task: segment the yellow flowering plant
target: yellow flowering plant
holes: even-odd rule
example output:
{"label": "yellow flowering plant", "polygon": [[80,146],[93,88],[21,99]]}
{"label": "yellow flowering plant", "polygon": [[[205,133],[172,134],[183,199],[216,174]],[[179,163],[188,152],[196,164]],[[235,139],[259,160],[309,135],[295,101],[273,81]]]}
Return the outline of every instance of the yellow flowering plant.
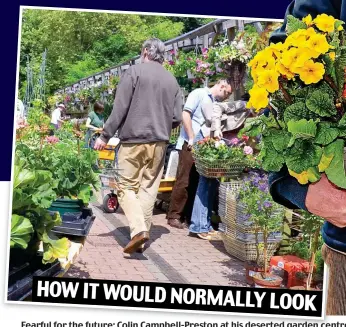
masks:
{"label": "yellow flowering plant", "polygon": [[268,107],[271,113],[267,116],[261,115],[255,118],[248,119],[244,129],[240,132],[249,136],[262,135],[261,150],[261,157],[264,170],[277,172],[286,167],[291,175],[295,177],[301,184],[318,181],[322,173],[326,173],[329,180],[340,188],[346,189],[346,179],[344,163],[344,151],[346,136],[346,128],[345,99],[343,95],[345,80],[344,73],[346,65],[346,35],[343,29],[343,22],[325,14],[321,14],[314,19],[309,15],[301,20],[288,15],[286,31],[287,36],[284,42],[270,45],[255,55],[248,65],[253,82],[253,87],[249,90],[250,98],[247,107],[260,111]]}

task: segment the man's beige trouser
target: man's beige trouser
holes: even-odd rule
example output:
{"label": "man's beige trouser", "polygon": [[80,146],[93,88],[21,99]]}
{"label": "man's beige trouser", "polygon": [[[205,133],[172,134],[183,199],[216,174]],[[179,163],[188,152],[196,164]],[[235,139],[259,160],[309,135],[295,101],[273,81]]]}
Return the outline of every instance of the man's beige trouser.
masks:
{"label": "man's beige trouser", "polygon": [[159,143],[141,144],[121,144],[118,153],[118,166],[120,175],[118,196],[120,205],[128,220],[131,234],[131,238],[141,232],[150,230],[154,206],[163,173],[166,144],[165,142],[157,142]]}

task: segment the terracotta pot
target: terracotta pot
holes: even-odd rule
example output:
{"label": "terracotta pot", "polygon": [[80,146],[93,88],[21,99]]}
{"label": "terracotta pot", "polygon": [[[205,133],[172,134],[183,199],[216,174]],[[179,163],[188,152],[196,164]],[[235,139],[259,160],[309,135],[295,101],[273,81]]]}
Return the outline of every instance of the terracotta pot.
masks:
{"label": "terracotta pot", "polygon": [[261,273],[256,273],[253,277],[256,287],[257,286],[265,288],[279,288],[283,280],[281,277],[274,275],[268,273],[266,276],[266,279],[263,278]]}
{"label": "terracotta pot", "polygon": [[264,268],[263,267],[259,267],[256,262],[247,262],[245,263],[246,275],[246,281],[249,285],[254,286],[255,284],[253,277],[254,274],[258,272],[264,272]]}

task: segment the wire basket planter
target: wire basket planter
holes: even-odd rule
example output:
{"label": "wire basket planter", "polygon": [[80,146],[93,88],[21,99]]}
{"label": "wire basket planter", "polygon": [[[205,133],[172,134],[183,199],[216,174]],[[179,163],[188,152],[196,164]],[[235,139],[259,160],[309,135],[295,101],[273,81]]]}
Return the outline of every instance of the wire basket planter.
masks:
{"label": "wire basket planter", "polygon": [[[222,218],[226,217],[227,213],[228,213],[230,208],[229,207],[235,208],[236,206],[236,199],[238,194],[238,190],[241,188],[242,184],[242,180],[232,180],[234,181],[226,182],[221,182],[219,188],[219,205],[218,212],[220,217]],[[234,209],[233,213],[235,218],[236,214],[236,213]]]}
{"label": "wire basket planter", "polygon": [[[262,241],[258,245],[254,242],[249,242],[237,239],[232,234],[227,226],[224,225],[220,227],[222,231],[221,235],[226,250],[230,255],[235,257],[242,261],[257,261],[259,265],[264,263],[263,251],[260,251],[260,256],[257,260],[257,246],[264,246]],[[275,239],[268,239],[267,253],[268,263],[270,259],[275,253],[279,246],[282,237],[279,237]]]}
{"label": "wire basket planter", "polygon": [[197,172],[201,175],[207,178],[229,178],[234,179],[239,178],[242,174],[247,165],[245,160],[243,161],[235,161],[231,159],[224,159],[226,160],[219,159],[211,161],[211,160],[200,156],[193,150],[193,157],[195,164]]}

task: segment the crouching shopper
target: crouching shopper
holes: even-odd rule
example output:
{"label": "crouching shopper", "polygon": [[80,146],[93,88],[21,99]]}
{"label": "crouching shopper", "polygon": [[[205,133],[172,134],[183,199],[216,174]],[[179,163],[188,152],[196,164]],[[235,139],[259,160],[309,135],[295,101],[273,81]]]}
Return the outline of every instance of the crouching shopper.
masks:
{"label": "crouching shopper", "polygon": [[[242,127],[246,119],[250,114],[251,112],[246,109],[246,102],[241,100],[239,101],[224,103],[214,103],[212,108],[204,108],[205,116],[208,116],[208,113],[212,112],[210,120],[207,117],[207,124],[211,127],[210,136],[219,140],[224,139],[231,140],[236,137],[239,131]],[[189,229],[191,235],[195,235],[201,239],[210,240],[212,236],[215,232],[211,226],[211,221],[212,211],[215,201],[218,185],[218,179],[207,178],[203,176],[200,176],[191,219],[191,223]]]}
{"label": "crouching shopper", "polygon": [[96,140],[95,149],[100,150],[104,148],[109,140],[117,131],[119,132],[120,146],[118,153],[119,183],[119,202],[129,222],[131,240],[124,249],[124,253],[142,252],[145,242],[149,240],[149,233],[151,225],[153,210],[163,173],[164,159],[172,128],[180,125],[182,113],[182,97],[179,85],[173,75],[162,66],[165,52],[165,45],[159,39],[151,39],[144,43],[141,55],[142,63],[130,67],[123,75],[118,86],[112,112],[104,127],[101,137]]}

